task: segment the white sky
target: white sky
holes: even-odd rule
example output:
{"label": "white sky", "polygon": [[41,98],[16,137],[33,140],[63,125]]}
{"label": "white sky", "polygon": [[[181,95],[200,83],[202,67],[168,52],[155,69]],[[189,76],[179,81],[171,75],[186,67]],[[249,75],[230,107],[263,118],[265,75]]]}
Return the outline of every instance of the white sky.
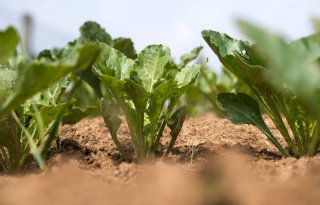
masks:
{"label": "white sky", "polygon": [[[132,38],[138,51],[150,44],[164,44],[170,47],[172,54],[176,59],[181,55],[188,52],[198,45],[205,45],[200,33],[205,28],[227,33],[234,37],[243,38],[233,22],[239,17],[247,19],[286,35],[292,39],[307,35],[312,32],[310,18],[320,16],[320,0],[270,0],[266,1],[258,0],[163,0],[159,1],[145,0],[60,0],[0,0],[0,25],[2,29],[11,24],[21,28],[21,14],[30,13],[34,19],[34,26],[33,49],[37,52],[43,49],[56,46],[60,47],[79,36],[78,30],[80,25],[87,20],[93,20],[99,23],[114,37],[124,36]],[[216,69],[219,65],[214,55],[206,45],[202,55],[209,58],[211,67]]]}

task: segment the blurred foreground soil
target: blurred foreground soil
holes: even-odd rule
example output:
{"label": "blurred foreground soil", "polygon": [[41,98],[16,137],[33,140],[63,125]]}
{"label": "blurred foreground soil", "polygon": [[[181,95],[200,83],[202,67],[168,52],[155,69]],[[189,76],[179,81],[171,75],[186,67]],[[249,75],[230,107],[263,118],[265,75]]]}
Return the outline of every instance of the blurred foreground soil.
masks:
{"label": "blurred foreground soil", "polygon": [[[187,120],[172,153],[168,159],[160,160],[169,142],[169,130],[166,130],[157,159],[144,164],[138,164],[133,156],[128,162],[123,160],[117,151],[101,118],[83,120],[75,125],[64,125],[61,130],[60,150],[53,150],[47,170],[41,172],[31,164],[23,173],[12,175],[0,174],[0,205],[45,205],[66,204],[70,205],[83,204],[122,204],[197,205],[278,205],[282,204],[299,205],[314,205],[319,204],[320,194],[320,157],[295,159],[296,158],[283,158],[260,131],[250,125],[236,126],[223,119],[218,119],[209,114]],[[119,135],[128,152],[132,153],[132,149],[127,128],[124,124],[119,130]],[[275,134],[278,134],[272,124],[267,120]]]}

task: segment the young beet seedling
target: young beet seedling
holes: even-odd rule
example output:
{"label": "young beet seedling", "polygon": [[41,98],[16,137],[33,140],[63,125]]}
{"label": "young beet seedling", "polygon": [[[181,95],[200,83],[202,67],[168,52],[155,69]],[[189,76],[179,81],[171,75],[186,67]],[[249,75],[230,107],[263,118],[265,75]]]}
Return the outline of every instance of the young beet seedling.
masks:
{"label": "young beet seedling", "polygon": [[[217,100],[222,110],[226,112],[228,118],[235,124],[252,124],[262,131],[280,151],[283,155],[299,157],[304,155],[313,156],[318,153],[318,149],[320,142],[320,127],[318,101],[319,103],[319,76],[320,38],[319,33],[296,41],[288,44],[283,38],[245,22],[241,21],[240,24],[241,29],[250,37],[255,40],[257,44],[253,45],[247,42],[233,39],[227,35],[212,31],[206,30],[202,32],[202,36],[221,61],[223,65],[245,83],[250,90],[251,96],[243,93],[223,93],[219,94]],[[269,129],[263,119],[260,112],[261,107],[277,127],[289,147],[289,151],[283,147]]]}
{"label": "young beet seedling", "polygon": [[[171,130],[171,139],[165,155],[169,154],[173,146],[182,127],[186,113],[186,106],[176,107],[180,97],[195,80],[199,73],[201,66],[196,64],[191,67],[186,67],[186,63],[181,69],[172,62],[169,48],[162,45],[151,45],[147,47],[141,52],[136,60],[129,59],[122,53],[106,44],[100,42],[101,53],[99,62],[93,65],[94,71],[98,74],[101,81],[101,89],[103,92],[103,98],[101,104],[102,113],[106,124],[117,147],[123,156],[126,156],[125,150],[117,136],[117,131],[121,123],[119,116],[122,112],[125,117],[129,128],[133,146],[139,161],[153,156],[157,151],[165,126],[168,126]],[[185,59],[187,64],[189,59]]]}

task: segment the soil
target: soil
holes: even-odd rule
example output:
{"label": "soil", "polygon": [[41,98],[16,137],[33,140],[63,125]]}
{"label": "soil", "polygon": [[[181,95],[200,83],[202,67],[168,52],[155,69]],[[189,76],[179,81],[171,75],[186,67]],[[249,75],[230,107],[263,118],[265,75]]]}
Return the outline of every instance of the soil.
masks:
{"label": "soil", "polygon": [[[214,115],[208,114],[186,120],[177,142],[168,159],[162,159],[161,154],[169,144],[169,130],[165,131],[158,157],[144,164],[137,163],[133,156],[128,160],[124,160],[116,149],[106,128],[102,118],[86,119],[74,125],[65,125],[61,128],[60,150],[53,149],[51,155],[48,168],[42,172],[32,165],[22,173],[11,175],[1,174],[0,179],[0,204],[8,205],[77,204],[151,204],[230,205],[276,205],[280,204],[301,205],[308,205],[319,204],[320,194],[320,156],[309,158],[304,157],[299,159],[282,157],[279,153],[260,131],[249,125],[233,125],[228,120],[216,118]],[[128,152],[133,153],[127,127],[122,124],[118,133]],[[278,135],[274,126],[267,120],[274,133]]]}

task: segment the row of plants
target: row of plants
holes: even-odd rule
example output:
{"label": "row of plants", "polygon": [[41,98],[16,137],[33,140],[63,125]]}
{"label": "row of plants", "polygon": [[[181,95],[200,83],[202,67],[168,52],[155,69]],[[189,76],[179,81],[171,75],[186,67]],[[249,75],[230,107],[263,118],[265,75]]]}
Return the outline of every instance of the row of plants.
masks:
{"label": "row of plants", "polygon": [[180,103],[180,98],[197,77],[200,71],[201,64],[189,65],[198,55],[184,56],[179,64],[173,62],[169,48],[163,45],[149,45],[138,54],[137,53],[130,38],[118,38],[114,39],[98,24],[94,22],[87,22],[80,27],[80,37],[61,49],[45,50],[41,52],[33,59],[27,55],[16,30],[11,27],[0,33],[0,106],[0,160],[2,169],[7,172],[13,172],[22,168],[32,160],[30,153],[41,168],[45,168],[49,150],[55,141],[59,139],[58,134],[59,126],[63,123],[74,123],[87,116],[98,113],[102,116],[118,149],[124,158],[129,157],[117,136],[117,131],[121,123],[120,114],[126,118],[136,156],[139,161],[153,157],[158,149],[164,128],[168,126],[171,130],[172,139],[164,156],[168,155],[174,144],[182,127],[186,114],[186,105]]}
{"label": "row of plants", "polygon": [[[64,48],[42,51],[34,59],[28,56],[15,29],[11,27],[0,32],[0,162],[3,171],[12,172],[21,169],[32,160],[30,153],[41,168],[45,168],[49,150],[56,140],[59,146],[59,126],[63,123],[75,123],[88,115],[101,115],[118,150],[125,159],[130,157],[118,136],[117,132],[122,122],[121,115],[126,119],[136,157],[139,162],[154,157],[158,152],[163,132],[167,126],[170,130],[171,139],[165,153],[159,153],[165,157],[171,152],[187,115],[204,112],[204,101],[219,116],[225,115],[235,124],[252,124],[262,131],[283,155],[299,157],[304,155],[313,156],[318,153],[320,141],[320,111],[318,104],[320,38],[319,33],[291,42],[282,37],[243,21],[239,21],[240,27],[256,44],[234,39],[225,34],[208,30],[202,31],[202,36],[223,64],[223,71],[221,75],[217,75],[205,66],[205,62],[193,63],[203,47],[197,47],[192,52],[182,56],[179,63],[174,62],[171,57],[170,49],[163,45],[149,45],[138,54],[131,39],[127,38],[113,38],[98,23],[88,21],[80,27],[80,37],[69,43]],[[261,113],[265,113],[273,121],[287,145],[281,144],[267,126]],[[187,110],[186,105],[192,107]]]}

